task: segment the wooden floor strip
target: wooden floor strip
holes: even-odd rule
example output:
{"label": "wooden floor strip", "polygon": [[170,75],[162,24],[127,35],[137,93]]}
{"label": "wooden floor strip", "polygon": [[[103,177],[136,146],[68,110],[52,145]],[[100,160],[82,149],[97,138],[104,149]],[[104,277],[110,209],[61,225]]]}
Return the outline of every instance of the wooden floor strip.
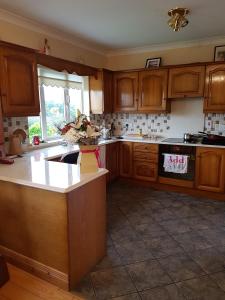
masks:
{"label": "wooden floor strip", "polygon": [[49,283],[30,274],[11,265],[8,265],[9,269],[10,277],[10,281],[3,286],[0,290],[0,300],[83,300],[86,299],[79,296],[80,295],[75,296],[75,295],[60,289],[52,284]]}

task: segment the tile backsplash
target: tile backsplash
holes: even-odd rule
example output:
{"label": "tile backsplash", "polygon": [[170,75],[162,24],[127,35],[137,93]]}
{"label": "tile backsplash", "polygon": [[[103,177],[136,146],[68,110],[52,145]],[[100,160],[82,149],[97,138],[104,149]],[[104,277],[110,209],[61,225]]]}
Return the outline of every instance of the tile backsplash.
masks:
{"label": "tile backsplash", "polygon": [[3,118],[3,126],[4,136],[5,142],[7,142],[9,138],[10,135],[17,129],[23,129],[27,134],[28,136],[28,118],[26,117],[6,117],[8,118]]}
{"label": "tile backsplash", "polygon": [[[173,113],[169,114],[140,114],[118,113],[112,113],[114,114],[91,115],[91,119],[95,124],[104,126],[110,128],[111,123],[113,122],[116,128],[115,135],[122,135],[128,133],[139,133],[140,128],[144,134],[150,134],[164,136],[169,136],[173,137],[171,133],[171,127],[174,119]],[[204,120],[204,124],[202,124],[202,131],[203,129],[208,133],[219,134],[225,136],[225,114],[220,114],[210,113],[205,115]],[[25,130],[28,136],[28,117],[9,117],[3,119],[4,138],[7,143],[9,137],[13,132],[15,130],[19,128]],[[183,129],[187,132],[189,132],[188,128]],[[180,127],[182,124],[176,124]],[[126,124],[129,124],[127,129]]]}
{"label": "tile backsplash", "polygon": [[143,134],[150,134],[148,133],[154,134],[161,135],[170,129],[170,118],[171,118],[170,114],[140,114],[118,113],[112,113],[114,114],[96,115],[91,115],[91,120],[98,125],[101,125],[110,128],[111,123],[113,122],[115,126],[116,130],[116,135],[122,135],[128,133],[138,133],[141,128]]}
{"label": "tile backsplash", "polygon": [[225,114],[222,114],[210,113],[206,115],[205,114],[205,119],[204,130],[208,133],[223,135],[225,136]]}

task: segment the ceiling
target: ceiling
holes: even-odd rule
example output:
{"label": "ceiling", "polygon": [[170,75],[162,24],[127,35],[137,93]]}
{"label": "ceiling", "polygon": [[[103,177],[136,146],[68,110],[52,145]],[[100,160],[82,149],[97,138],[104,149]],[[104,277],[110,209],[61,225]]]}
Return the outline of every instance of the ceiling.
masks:
{"label": "ceiling", "polygon": [[[177,42],[201,39],[218,36],[225,36],[225,0],[219,0],[215,1],[209,0],[178,0],[108,0],[39,0],[0,0],[0,8],[7,10],[11,12],[47,26],[54,29],[97,46],[104,50],[114,50],[149,46],[157,44]],[[188,18],[190,22],[188,26],[184,28],[179,32],[174,32],[168,27],[167,22],[168,19],[167,10],[177,6],[190,8],[191,12]]]}

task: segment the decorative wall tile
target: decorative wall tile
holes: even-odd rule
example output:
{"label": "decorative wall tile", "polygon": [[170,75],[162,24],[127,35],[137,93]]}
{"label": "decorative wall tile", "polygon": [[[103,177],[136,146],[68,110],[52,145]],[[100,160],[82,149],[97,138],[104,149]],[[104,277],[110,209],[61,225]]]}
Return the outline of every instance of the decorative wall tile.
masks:
{"label": "decorative wall tile", "polygon": [[[225,114],[222,114],[210,113],[205,115],[205,120],[204,129],[207,133],[212,134],[210,133],[215,134],[223,135],[225,136]],[[224,128],[222,128],[223,126]]]}
{"label": "decorative wall tile", "polygon": [[9,117],[3,119],[3,124],[4,136],[6,143],[8,140],[10,135],[17,129],[24,129],[28,136],[28,118],[26,117]]}
{"label": "decorative wall tile", "polygon": [[118,113],[114,114],[96,115],[91,115],[91,120],[98,125],[104,126],[110,128],[111,124],[114,123],[116,130],[116,135],[122,135],[132,133],[138,133],[141,128],[143,134],[162,134],[170,129],[170,116],[167,114],[160,114],[156,115],[152,114],[138,114]]}

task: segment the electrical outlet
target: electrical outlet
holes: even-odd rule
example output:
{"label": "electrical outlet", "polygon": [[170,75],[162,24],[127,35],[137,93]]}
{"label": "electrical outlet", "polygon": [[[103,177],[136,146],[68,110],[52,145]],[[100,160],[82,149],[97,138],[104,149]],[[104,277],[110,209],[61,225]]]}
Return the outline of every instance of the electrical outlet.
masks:
{"label": "electrical outlet", "polygon": [[211,129],[213,124],[212,125],[212,121],[210,120],[208,120],[206,126],[207,129]]}

